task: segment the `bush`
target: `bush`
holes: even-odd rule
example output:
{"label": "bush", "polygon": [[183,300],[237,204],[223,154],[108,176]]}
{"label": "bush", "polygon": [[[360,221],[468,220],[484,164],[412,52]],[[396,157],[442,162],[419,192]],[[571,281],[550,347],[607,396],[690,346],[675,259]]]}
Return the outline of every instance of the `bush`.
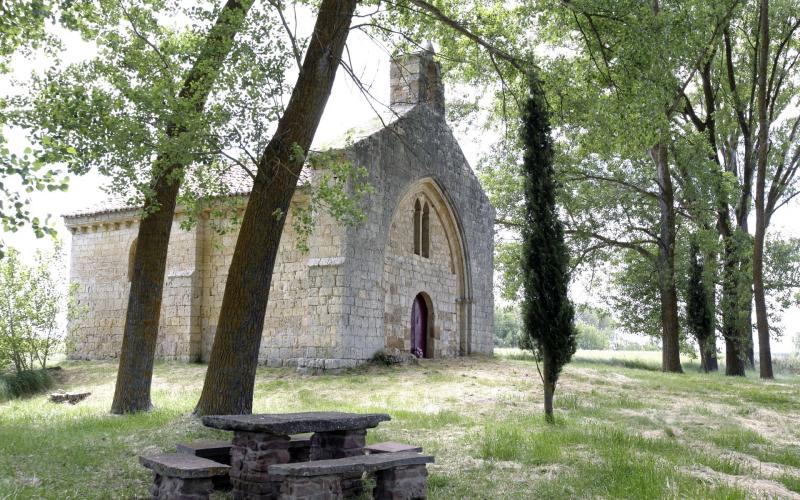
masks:
{"label": "bush", "polygon": [[53,386],[53,379],[47,369],[24,371],[17,373],[5,375],[0,375],[0,402],[2,402],[43,392]]}
{"label": "bush", "polygon": [[773,359],[773,367],[776,372],[799,375],[800,373],[800,356],[776,356]]}
{"label": "bush", "polygon": [[25,263],[17,250],[10,248],[0,262],[0,370],[12,367],[19,374],[34,370],[38,367],[45,368],[52,355],[62,347],[65,335],[63,319],[76,320],[81,313],[74,299],[76,286],[67,284],[63,253],[59,244],[52,252],[37,252],[32,266]]}
{"label": "bush", "polygon": [[494,329],[495,333],[494,340],[495,347],[519,347],[522,326],[519,308],[515,305],[507,308],[495,308],[494,317]]}
{"label": "bush", "polygon": [[609,333],[601,331],[592,325],[578,323],[577,328],[578,329],[577,344],[578,348],[584,350],[608,350],[611,346],[611,338]]}

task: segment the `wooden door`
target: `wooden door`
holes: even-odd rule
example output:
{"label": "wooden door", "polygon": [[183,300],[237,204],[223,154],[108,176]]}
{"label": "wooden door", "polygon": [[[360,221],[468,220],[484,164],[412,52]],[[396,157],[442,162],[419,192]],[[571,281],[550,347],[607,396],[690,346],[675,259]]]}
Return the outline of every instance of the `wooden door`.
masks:
{"label": "wooden door", "polygon": [[428,314],[426,302],[421,294],[415,298],[412,308],[411,329],[411,352],[416,356],[422,358],[427,357],[427,328]]}

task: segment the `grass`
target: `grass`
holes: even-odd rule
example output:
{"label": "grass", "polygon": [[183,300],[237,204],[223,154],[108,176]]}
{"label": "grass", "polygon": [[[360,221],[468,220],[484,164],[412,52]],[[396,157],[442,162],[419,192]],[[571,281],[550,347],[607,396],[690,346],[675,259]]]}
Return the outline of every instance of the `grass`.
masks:
{"label": "grass", "polygon": [[[501,352],[499,357],[433,361],[406,367],[365,367],[339,375],[301,376],[288,369],[260,368],[257,375],[254,412],[328,410],[389,412],[393,419],[368,432],[368,442],[391,440],[418,444],[436,456],[436,464],[430,466],[429,497],[435,499],[466,498],[789,498],[800,495],[800,376],[782,376],[771,383],[752,378],[727,378],[719,374],[701,375],[689,367],[682,376],[653,371],[654,354],[580,353],[564,372],[556,394],[556,423],[548,426],[541,417],[541,384],[535,364],[520,353]],[[155,372],[152,412],[123,417],[108,415],[116,366],[110,362],[63,363],[55,388],[73,391],[92,391],[92,397],[75,406],[51,404],[43,395],[8,401],[0,405],[0,498],[129,498],[145,496],[152,476],[136,462],[138,454],[172,450],[177,442],[203,437],[230,437],[227,433],[205,429],[191,413],[202,385],[204,365],[158,363]]]}
{"label": "grass", "polygon": [[0,403],[13,399],[22,398],[30,396],[44,391],[52,387],[54,381],[49,370],[39,370],[24,371],[19,373],[4,374],[0,375]]}

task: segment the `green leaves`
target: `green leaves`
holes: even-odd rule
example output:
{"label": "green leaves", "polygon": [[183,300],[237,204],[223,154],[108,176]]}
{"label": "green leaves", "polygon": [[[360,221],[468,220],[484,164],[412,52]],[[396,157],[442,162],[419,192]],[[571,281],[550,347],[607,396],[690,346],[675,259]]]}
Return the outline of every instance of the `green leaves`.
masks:
{"label": "green leaves", "polygon": [[302,252],[309,252],[309,239],[321,213],[326,213],[337,222],[346,226],[355,226],[365,221],[367,216],[363,203],[375,190],[368,181],[369,175],[365,167],[354,165],[340,149],[313,154],[309,156],[310,167],[315,174],[307,187],[308,204],[295,204],[292,208],[292,226],[297,236],[297,248]]}
{"label": "green leaves", "polygon": [[61,245],[57,243],[53,249],[47,252],[37,252],[32,266],[23,262],[18,251],[12,248],[0,263],[0,371],[12,366],[18,373],[34,369],[36,364],[45,369],[48,360],[63,343],[66,333],[63,319],[78,319],[80,315],[78,304],[74,300],[74,287],[67,287],[64,256]]}

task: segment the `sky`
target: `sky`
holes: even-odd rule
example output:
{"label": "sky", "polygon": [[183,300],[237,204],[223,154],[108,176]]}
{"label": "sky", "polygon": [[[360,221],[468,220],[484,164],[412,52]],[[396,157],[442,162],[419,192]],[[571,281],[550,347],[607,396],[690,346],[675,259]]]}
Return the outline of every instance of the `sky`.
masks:
{"label": "sky", "polygon": [[[370,102],[343,69],[339,71],[315,139],[315,144],[323,144],[331,142],[347,130],[374,119],[376,110],[385,109],[389,98],[389,50],[357,30],[352,30],[347,43],[355,72],[377,101]],[[108,196],[101,190],[106,180],[95,171],[84,176],[71,178],[68,192],[35,193],[31,196],[34,215],[41,217],[52,216],[60,237],[64,240],[68,250],[70,235],[63,224],[62,215],[100,202]],[[489,148],[494,135],[482,130],[464,131],[459,128],[454,129],[465,155],[472,165],[476,165],[481,153]],[[800,237],[800,202],[796,202],[778,212],[770,229],[771,234]],[[0,92],[4,95],[9,92],[10,77],[24,81],[31,72],[48,66],[45,58],[26,59],[17,57],[13,62],[14,73],[8,77],[0,77]],[[52,243],[46,239],[36,239],[30,231],[24,229],[17,233],[2,235],[6,243],[22,251],[23,255],[32,256],[36,248],[48,248]],[[773,343],[773,353],[791,352],[791,338],[800,332],[800,308],[793,308],[784,315],[782,323],[785,333],[784,338]],[[65,39],[66,52],[61,56],[65,63],[79,60],[94,52],[93,46],[74,35],[66,34]],[[591,302],[596,299],[598,290],[588,290],[578,284],[570,291],[577,302]],[[6,131],[12,149],[21,150],[26,146],[24,135],[16,131]],[[300,30],[310,30],[309,16],[300,14]],[[575,280],[582,283],[588,280]]]}

